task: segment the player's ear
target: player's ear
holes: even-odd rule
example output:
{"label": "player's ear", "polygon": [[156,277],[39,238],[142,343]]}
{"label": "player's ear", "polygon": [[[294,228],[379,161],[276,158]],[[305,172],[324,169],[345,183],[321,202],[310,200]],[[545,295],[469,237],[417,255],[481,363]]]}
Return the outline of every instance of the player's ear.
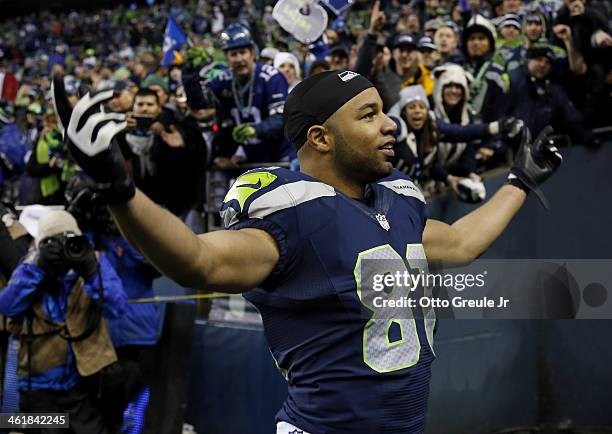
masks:
{"label": "player's ear", "polygon": [[307,141],[306,146],[310,146],[319,152],[326,153],[330,151],[332,143],[331,142],[332,139],[327,128],[321,125],[314,125],[309,128],[307,135]]}

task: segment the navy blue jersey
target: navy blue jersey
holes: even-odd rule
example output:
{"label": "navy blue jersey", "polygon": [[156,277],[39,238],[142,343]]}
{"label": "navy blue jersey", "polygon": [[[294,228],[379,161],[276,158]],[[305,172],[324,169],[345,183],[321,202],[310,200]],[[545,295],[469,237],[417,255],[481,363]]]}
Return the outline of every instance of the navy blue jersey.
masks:
{"label": "navy blue jersey", "polygon": [[256,62],[252,82],[242,86],[237,84],[231,69],[226,69],[211,81],[207,82],[206,86],[212,90],[219,102],[219,111],[218,115],[221,123],[221,128],[231,130],[235,126],[247,123],[253,125],[257,133],[257,137],[248,139],[243,146],[248,160],[252,162],[278,161],[289,154],[289,143],[284,139],[282,114],[288,91],[288,85],[284,76],[272,66]]}
{"label": "navy blue jersey", "polygon": [[431,362],[435,356],[432,349],[434,320],[433,310],[416,315],[408,308],[390,311],[375,307],[363,287],[361,275],[366,259],[392,259],[403,266],[417,267],[425,261],[422,238],[426,218],[424,211],[425,203],[422,192],[403,174],[396,170],[388,177],[367,186],[364,201],[352,199],[330,186],[304,174],[280,168],[267,168],[250,171],[238,178],[224,200],[222,215],[226,227],[232,229],[257,228],[265,230],[277,241],[280,253],[278,264],[260,288],[244,294],[260,311],[268,344],[278,367],[288,380],[289,397],[276,417],[314,434],[375,433],[418,433],[424,430]]}

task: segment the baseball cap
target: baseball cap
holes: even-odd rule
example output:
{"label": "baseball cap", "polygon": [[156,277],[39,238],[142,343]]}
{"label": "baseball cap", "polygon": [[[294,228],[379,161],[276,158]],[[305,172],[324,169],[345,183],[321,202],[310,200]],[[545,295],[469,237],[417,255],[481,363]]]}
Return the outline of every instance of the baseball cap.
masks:
{"label": "baseball cap", "polygon": [[415,40],[412,35],[406,33],[402,33],[398,35],[394,38],[393,44],[393,48],[404,47],[409,47],[416,48],[417,44]]}
{"label": "baseball cap", "polygon": [[424,36],[419,39],[417,46],[418,49],[424,49],[422,48],[433,50],[437,50],[437,46],[432,38],[428,36]]}

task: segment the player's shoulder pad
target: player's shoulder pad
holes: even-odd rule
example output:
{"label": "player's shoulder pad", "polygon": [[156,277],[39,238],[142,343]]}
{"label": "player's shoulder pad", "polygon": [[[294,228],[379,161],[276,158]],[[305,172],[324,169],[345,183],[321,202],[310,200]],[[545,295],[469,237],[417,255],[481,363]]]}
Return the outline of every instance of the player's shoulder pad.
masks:
{"label": "player's shoulder pad", "polygon": [[279,72],[277,69],[270,65],[265,64],[261,64],[261,68],[258,76],[264,80],[266,82],[270,81],[273,77],[279,74]]}
{"label": "player's shoulder pad", "polygon": [[396,169],[393,169],[392,174],[376,183],[387,188],[397,194],[403,196],[415,198],[425,204],[426,202],[423,194],[420,189],[411,179],[408,175]]}
{"label": "player's shoulder pad", "polygon": [[278,167],[267,167],[265,168],[251,170],[238,177],[226,195],[221,208],[221,217],[226,228],[230,227],[241,221],[251,219],[263,219],[272,214],[280,211],[289,209],[306,202],[323,197],[336,195],[334,188],[326,184],[315,180],[299,172],[294,172]]}

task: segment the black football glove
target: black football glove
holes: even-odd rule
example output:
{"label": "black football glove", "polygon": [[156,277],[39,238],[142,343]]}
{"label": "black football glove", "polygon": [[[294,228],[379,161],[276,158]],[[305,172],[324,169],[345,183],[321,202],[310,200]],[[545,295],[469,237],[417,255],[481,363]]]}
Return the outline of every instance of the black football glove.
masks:
{"label": "black football glove", "polygon": [[534,191],[544,208],[549,209],[549,204],[539,187],[543,183],[555,172],[562,162],[562,157],[548,136],[552,133],[552,128],[548,125],[538,136],[536,140],[532,143],[531,134],[527,127],[523,127],[523,133],[522,140],[508,178],[509,183],[520,187],[527,191]]}
{"label": "black football glove", "polygon": [[112,98],[114,91],[110,89],[95,93],[87,92],[72,109],[65,90],[62,75],[54,75],[52,83],[52,92],[55,109],[64,129],[64,137],[71,155],[76,162],[98,185],[103,198],[109,203],[125,203],[135,195],[135,189],[134,184],[117,143],[113,140],[114,136],[126,127],[125,114],[106,112],[102,103]]}

